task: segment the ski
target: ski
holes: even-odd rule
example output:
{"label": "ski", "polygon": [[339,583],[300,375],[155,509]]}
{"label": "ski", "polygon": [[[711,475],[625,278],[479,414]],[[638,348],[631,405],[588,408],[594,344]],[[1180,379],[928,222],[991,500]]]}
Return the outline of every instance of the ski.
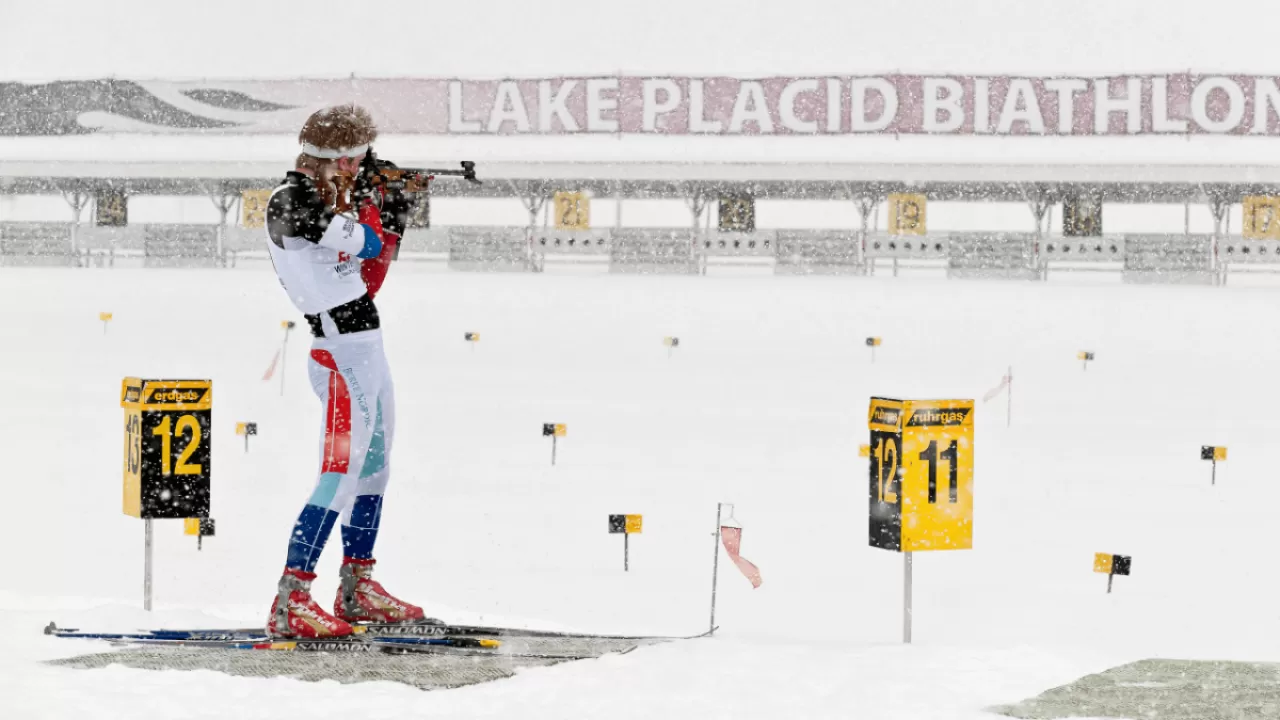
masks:
{"label": "ski", "polygon": [[383,639],[348,636],[339,638],[311,639],[291,639],[287,640],[264,638],[248,640],[205,640],[150,638],[124,638],[111,640],[116,643],[143,646],[168,646],[242,650],[366,652],[375,650],[382,651],[399,648],[442,647],[492,650],[501,646],[500,640],[469,638],[410,638]]}
{"label": "ski", "polygon": [[[365,638],[357,636],[323,639],[278,640],[270,639],[248,640],[212,640],[170,639],[151,637],[109,637],[114,634],[101,633],[107,637],[87,638],[104,640],[113,645],[140,648],[156,647],[169,648],[242,651],[309,652],[344,654],[379,653],[394,655],[423,654],[501,658],[507,660],[540,660],[561,661],[591,659],[599,655],[578,653],[497,650],[501,647],[501,641],[491,639],[469,638]],[[634,646],[623,650],[619,654],[635,650]],[[71,635],[63,637],[86,637],[83,635]]]}
{"label": "ski", "polygon": [[[434,622],[413,623],[366,623],[354,625],[356,634],[368,637],[478,637],[592,639],[626,641],[651,641],[690,639],[707,636],[710,632],[689,636],[617,635],[502,627],[467,625],[453,625]],[[266,638],[261,628],[169,629],[142,630],[135,633],[101,633],[87,632],[72,628],[59,628],[51,622],[44,630],[45,634],[61,637],[76,637],[90,639],[127,639],[131,638],[152,639],[229,641]]]}

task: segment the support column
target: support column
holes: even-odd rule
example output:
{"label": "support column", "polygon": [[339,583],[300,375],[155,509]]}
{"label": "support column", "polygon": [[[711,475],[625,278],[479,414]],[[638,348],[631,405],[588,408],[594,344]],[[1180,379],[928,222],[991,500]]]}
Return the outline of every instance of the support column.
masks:
{"label": "support column", "polygon": [[1215,276],[1215,284],[1226,285],[1227,264],[1219,262],[1219,248],[1221,243],[1226,237],[1229,231],[1229,213],[1232,203],[1230,198],[1220,193],[1209,194],[1208,201],[1209,207],[1213,220],[1213,231],[1211,239],[1211,254]]}
{"label": "support column", "polygon": [[546,206],[547,194],[543,188],[531,186],[521,200],[522,204],[529,213],[529,223],[526,229],[526,247],[528,266],[533,272],[542,272],[544,268],[540,262],[535,262],[537,256],[534,252],[534,241],[538,220],[538,216]]}
{"label": "support column", "polygon": [[1035,224],[1035,242],[1034,253],[1037,267],[1042,280],[1047,280],[1048,269],[1047,264],[1043,261],[1042,249],[1049,230],[1046,226],[1045,220],[1051,205],[1047,192],[1042,188],[1037,187],[1029,191],[1025,187],[1021,191],[1031,211]]}
{"label": "support column", "polygon": [[240,194],[232,194],[225,189],[209,196],[220,215],[219,224],[216,229],[216,244],[215,251],[218,261],[223,267],[227,266],[225,247],[225,239],[228,216],[231,209],[240,199]]}
{"label": "support column", "polygon": [[691,195],[685,198],[686,205],[690,208],[692,215],[692,228],[696,232],[700,229],[700,225],[703,212],[706,208],[709,196],[702,188],[694,188]]}
{"label": "support column", "polygon": [[703,251],[702,244],[699,242],[702,230],[700,226],[702,215],[707,207],[710,194],[700,187],[694,186],[691,190],[691,194],[684,199],[691,212],[692,226],[692,232],[689,249],[691,254],[691,261],[695,263],[698,274],[705,275],[707,270],[707,256]]}
{"label": "support column", "polygon": [[873,274],[872,261],[867,258],[866,250],[870,229],[871,218],[876,215],[880,200],[879,196],[867,193],[854,198],[855,205],[859,211],[861,222],[861,228],[857,246],[857,259],[864,269],[864,274]]}
{"label": "support column", "polygon": [[[89,198],[88,194],[78,189],[65,190],[61,193],[65,201],[70,205],[72,212],[72,222],[70,233],[71,252],[76,258],[78,267],[80,264],[80,249],[78,241],[78,227],[80,223],[82,212],[87,205]],[[88,268],[89,264],[86,256],[84,266]]]}

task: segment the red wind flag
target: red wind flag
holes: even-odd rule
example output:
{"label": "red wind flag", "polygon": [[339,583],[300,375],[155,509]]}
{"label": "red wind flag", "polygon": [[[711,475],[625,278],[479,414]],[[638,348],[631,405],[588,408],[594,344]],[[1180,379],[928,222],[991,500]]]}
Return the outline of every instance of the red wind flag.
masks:
{"label": "red wind flag", "polygon": [[720,530],[722,541],[726,551],[737,567],[751,583],[754,588],[759,588],[762,583],[760,571],[754,564],[740,556],[741,536],[742,531],[740,527],[722,526]]}
{"label": "red wind flag", "polygon": [[271,362],[269,367],[263,377],[263,381],[268,381],[271,379],[275,372],[280,355],[280,351],[277,350]]}
{"label": "red wind flag", "polygon": [[1002,393],[1006,388],[1010,386],[1012,378],[1011,373],[1003,376],[1000,384],[986,393],[983,398],[983,403],[988,402]]}

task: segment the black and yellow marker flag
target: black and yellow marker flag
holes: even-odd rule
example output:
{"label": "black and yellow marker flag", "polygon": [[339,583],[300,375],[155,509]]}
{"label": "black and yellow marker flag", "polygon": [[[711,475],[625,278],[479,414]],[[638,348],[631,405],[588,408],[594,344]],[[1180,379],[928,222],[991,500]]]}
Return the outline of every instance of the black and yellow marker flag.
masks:
{"label": "black and yellow marker flag", "polygon": [[1094,572],[1104,574],[1121,575],[1126,576],[1130,575],[1131,565],[1131,556],[1116,555],[1104,553],[1096,553],[1094,560]]}
{"label": "black and yellow marker flag", "polygon": [[1107,592],[1111,594],[1114,576],[1129,576],[1131,572],[1131,556],[1115,555],[1104,553],[1095,553],[1093,572],[1108,575],[1108,581]]}
{"label": "black and yellow marker flag", "polygon": [[609,533],[614,534],[641,534],[643,523],[642,515],[636,514],[611,514],[609,517]]}
{"label": "black and yellow marker flag", "polygon": [[1201,459],[1217,462],[1227,461],[1227,447],[1205,446],[1201,446]]}

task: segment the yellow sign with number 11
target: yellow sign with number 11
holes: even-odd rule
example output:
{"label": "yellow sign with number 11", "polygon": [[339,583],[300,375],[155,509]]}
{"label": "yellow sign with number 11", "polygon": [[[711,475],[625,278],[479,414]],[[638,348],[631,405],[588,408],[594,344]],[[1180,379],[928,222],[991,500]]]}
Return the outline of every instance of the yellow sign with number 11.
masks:
{"label": "yellow sign with number 11", "polygon": [[870,436],[870,496],[869,541],[871,546],[901,552],[972,548],[973,500],[973,422],[974,402],[970,400],[898,400],[872,397],[868,417]]}

